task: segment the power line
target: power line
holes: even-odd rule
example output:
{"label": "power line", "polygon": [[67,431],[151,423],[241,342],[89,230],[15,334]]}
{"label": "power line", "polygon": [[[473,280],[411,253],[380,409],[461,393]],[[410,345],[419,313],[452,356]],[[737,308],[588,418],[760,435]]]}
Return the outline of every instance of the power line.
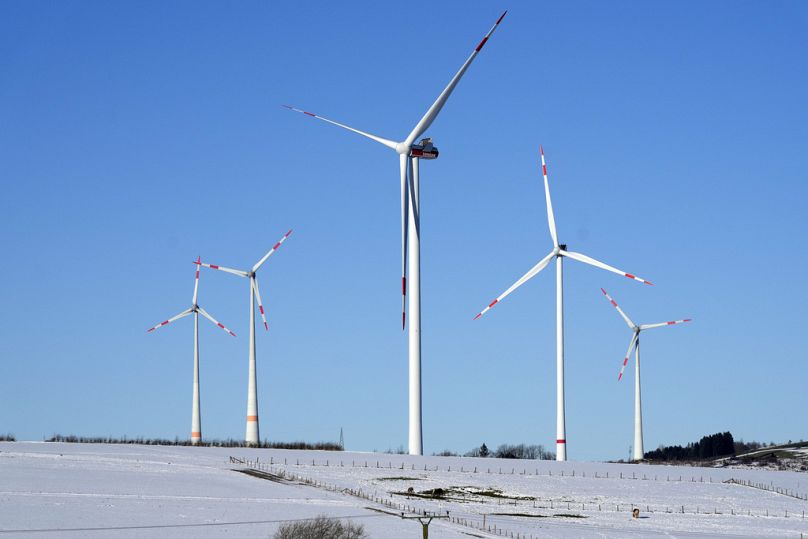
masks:
{"label": "power line", "polygon": [[[53,528],[31,529],[0,529],[0,534],[40,533],[105,531],[124,530],[155,529],[186,528],[214,526],[226,526],[301,522],[317,520],[317,516],[310,518],[248,521],[218,522],[208,523],[186,524],[148,525],[124,526],[94,527],[74,528]],[[368,514],[364,515],[347,515],[333,518],[345,519],[350,518],[371,518],[384,516],[385,515]]]}

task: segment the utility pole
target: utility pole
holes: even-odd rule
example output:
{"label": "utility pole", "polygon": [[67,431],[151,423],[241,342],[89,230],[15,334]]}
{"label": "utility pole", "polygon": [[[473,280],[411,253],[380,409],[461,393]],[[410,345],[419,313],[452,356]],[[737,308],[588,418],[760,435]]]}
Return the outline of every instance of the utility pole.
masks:
{"label": "utility pole", "polygon": [[433,519],[448,519],[449,515],[448,510],[445,515],[436,513],[424,512],[422,515],[406,516],[401,512],[401,519],[412,519],[417,520],[421,523],[422,527],[422,535],[423,539],[428,539],[429,535],[428,529],[429,525]]}

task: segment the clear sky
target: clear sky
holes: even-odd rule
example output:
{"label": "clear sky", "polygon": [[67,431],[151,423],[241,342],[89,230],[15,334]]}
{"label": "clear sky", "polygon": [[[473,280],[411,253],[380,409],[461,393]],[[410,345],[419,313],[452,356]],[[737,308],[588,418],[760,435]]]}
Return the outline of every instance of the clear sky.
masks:
{"label": "clear sky", "polygon": [[[289,103],[385,137],[403,139],[503,10],[510,10],[430,130],[441,158],[421,165],[424,451],[524,442],[555,448],[555,282],[551,267],[477,321],[472,316],[551,250],[538,162],[539,143],[545,147],[560,239],[574,249],[651,280],[653,288],[574,262],[566,263],[567,433],[570,459],[624,458],[633,439],[633,370],[619,384],[616,378],[631,333],[598,290],[604,286],[638,323],[692,317],[694,323],[651,331],[642,339],[645,447],[692,441],[717,430],[764,442],[808,438],[806,232],[808,133],[808,7],[804,2],[504,3],[435,2],[400,10],[383,3],[5,2],[0,7],[0,431],[35,440],[54,434],[187,437],[191,427],[192,319],[147,334],[145,329],[190,306],[195,258],[243,269],[252,265],[291,227],[295,233],[259,272],[271,330],[257,335],[261,438],[336,441],[342,426],[349,450],[384,450],[407,445],[407,347],[400,325],[400,218],[397,156],[380,145],[279,107]],[[239,335],[235,339],[201,320],[202,427],[205,438],[244,437],[247,375],[247,281],[205,270],[200,287],[200,304]]]}

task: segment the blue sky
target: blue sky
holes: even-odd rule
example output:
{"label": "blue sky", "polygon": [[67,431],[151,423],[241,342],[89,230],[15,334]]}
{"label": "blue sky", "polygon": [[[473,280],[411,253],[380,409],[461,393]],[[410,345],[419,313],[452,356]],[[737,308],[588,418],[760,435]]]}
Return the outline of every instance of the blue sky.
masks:
{"label": "blue sky", "polygon": [[[567,437],[571,459],[622,458],[633,440],[633,373],[615,382],[631,334],[598,290],[604,286],[637,322],[693,317],[693,324],[651,331],[643,338],[643,392],[646,448],[692,440],[725,429],[746,440],[781,441],[806,437],[808,359],[806,351],[806,158],[808,151],[807,7],[801,2],[564,3],[443,2],[404,12],[376,3],[200,3],[5,2],[0,9],[0,242],[3,246],[0,293],[0,429],[34,441],[56,432],[87,435],[187,437],[191,427],[192,322],[188,318],[148,335],[146,328],[190,306],[195,258],[240,268],[251,266],[291,227],[296,231],[259,273],[271,331],[258,334],[260,435],[277,440],[337,439],[342,426],[350,450],[382,450],[407,445],[406,335],[400,329],[398,164],[393,151],[281,107],[286,102],[388,138],[403,139],[504,8],[510,10],[429,131],[442,156],[422,166],[422,261],[424,437],[426,453],[514,441],[555,447],[554,274],[546,270],[475,323],[472,316],[551,250],[536,150],[545,147],[560,239],[574,249],[651,280],[652,288],[571,261],[565,265],[567,346]],[[235,339],[201,321],[202,421],[205,438],[242,437],[247,407],[247,281],[209,271],[202,274],[200,304],[239,335]]]}

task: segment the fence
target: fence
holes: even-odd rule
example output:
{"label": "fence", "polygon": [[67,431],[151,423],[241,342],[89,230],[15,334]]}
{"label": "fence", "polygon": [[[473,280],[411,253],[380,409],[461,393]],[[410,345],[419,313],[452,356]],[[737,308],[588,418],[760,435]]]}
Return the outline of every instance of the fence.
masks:
{"label": "fence", "polygon": [[798,493],[793,490],[786,489],[769,484],[752,482],[752,481],[741,479],[730,478],[723,483],[731,484],[735,484],[759,489],[783,495],[802,500],[808,500],[808,495]]}
{"label": "fence", "polygon": [[[630,512],[636,508],[649,513],[671,513],[713,515],[743,515],[751,517],[770,517],[799,518],[805,521],[805,511],[789,513],[787,509],[772,511],[768,509],[737,511],[733,508],[719,511],[716,507],[689,506],[683,505],[671,506],[625,503],[611,504],[532,499],[532,507],[536,509],[562,510],[588,512]],[[297,481],[307,485],[362,498],[395,510],[416,514],[426,514],[426,511],[415,506],[394,501],[392,492],[389,497],[380,497],[359,489],[343,488],[310,478],[298,473],[289,472],[284,468],[280,468],[280,459],[276,465],[272,457],[269,464],[230,456],[230,463],[237,464],[287,480]],[[481,520],[470,517],[450,517],[451,522],[484,531],[521,539],[526,539],[532,535],[521,535],[486,524],[486,515],[480,515]],[[525,500],[515,499],[509,502],[499,501],[501,505],[517,505]],[[745,486],[753,486],[757,484],[736,480],[728,480],[723,483],[749,484]],[[404,469],[404,463],[394,468],[389,461],[387,469]],[[378,460],[375,467],[384,468]],[[694,475],[689,482],[697,482]],[[777,489],[775,487],[765,488],[761,487],[765,490]],[[370,467],[365,460],[363,467]],[[330,460],[326,462],[324,466],[330,466]],[[341,461],[338,467],[345,467]],[[288,466],[286,458],[283,466]],[[510,473],[515,476],[515,468]],[[527,475],[526,470],[519,475]],[[313,460],[311,466],[317,466]],[[804,499],[797,496],[792,496],[798,499]],[[442,501],[439,497],[434,501]],[[576,475],[573,470],[571,477]],[[586,477],[585,473],[578,476]],[[674,481],[684,481],[680,478]],[[434,470],[439,471],[437,465]],[[431,467],[424,469],[430,471]]]}
{"label": "fence", "polygon": [[[689,479],[685,475],[672,476],[668,473],[662,480],[660,474],[654,474],[652,479],[650,475],[644,473],[639,476],[635,471],[630,474],[621,472],[617,474],[590,472],[589,478],[602,479],[624,479],[631,480],[704,483],[704,475],[696,476],[692,475]],[[523,467],[517,475],[514,466],[509,473],[506,466],[504,473],[502,466],[485,468],[474,466],[465,467],[461,465],[458,469],[455,465],[454,473],[482,473],[502,475],[553,476],[553,471],[548,469],[546,473],[540,473],[539,467],[532,470]],[[808,493],[803,494],[789,489],[740,479],[718,480],[714,481],[712,476],[707,476],[707,483],[720,482],[730,484],[737,484],[754,487],[789,496],[798,499],[808,501]],[[378,460],[372,461],[351,461],[351,468],[372,468],[422,471],[421,467],[416,468],[415,464],[407,465],[403,462],[392,467],[392,461],[388,461],[388,466],[384,466],[382,461]],[[577,472],[573,469],[556,472],[555,476],[566,477],[576,477],[587,478],[587,472]],[[335,465],[330,465],[330,458],[318,464],[316,460],[312,458],[311,467],[324,466],[346,467],[344,461],[335,459]],[[439,465],[429,466],[424,464],[423,471],[441,471],[452,472],[452,465],[447,465],[444,470]],[[275,459],[271,455],[269,465],[280,465],[281,459]],[[302,464],[299,458],[294,461],[294,466],[307,466],[308,461],[304,460]],[[283,458],[283,465],[288,466],[288,458]]]}

